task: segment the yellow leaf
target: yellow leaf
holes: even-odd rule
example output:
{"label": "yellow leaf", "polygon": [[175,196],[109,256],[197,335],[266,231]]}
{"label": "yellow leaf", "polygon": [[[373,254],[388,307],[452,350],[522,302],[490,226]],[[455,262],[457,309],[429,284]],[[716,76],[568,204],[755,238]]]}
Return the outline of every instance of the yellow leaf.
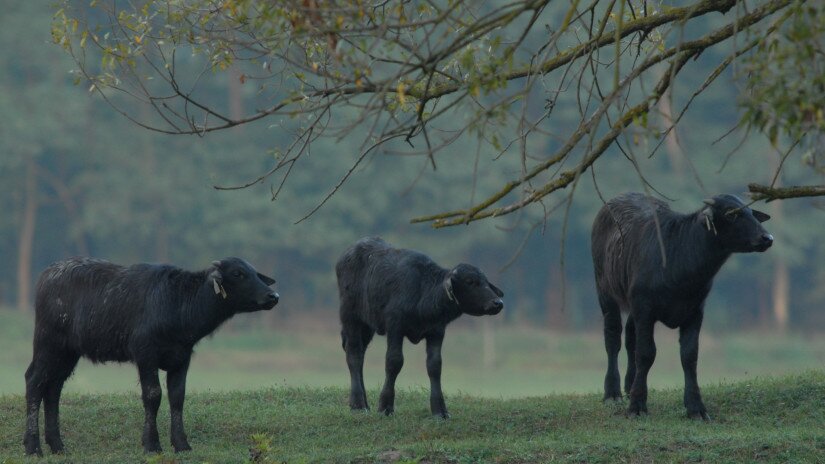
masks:
{"label": "yellow leaf", "polygon": [[405,89],[405,85],[403,82],[399,82],[396,91],[397,89],[397,97],[399,101],[402,105],[406,103]]}
{"label": "yellow leaf", "polygon": [[142,36],[135,36],[134,39],[135,43],[139,45],[142,41]]}

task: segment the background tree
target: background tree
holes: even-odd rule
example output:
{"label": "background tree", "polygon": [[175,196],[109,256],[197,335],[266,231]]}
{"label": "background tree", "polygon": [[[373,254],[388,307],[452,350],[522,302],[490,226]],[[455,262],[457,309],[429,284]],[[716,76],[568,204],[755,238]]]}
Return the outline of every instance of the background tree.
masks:
{"label": "background tree", "polygon": [[[320,213],[294,224],[312,210],[358,161],[371,124],[361,123],[342,138],[327,136],[316,138],[293,164],[284,164],[279,175],[294,164],[287,185],[270,201],[281,180],[275,176],[241,190],[217,191],[212,186],[241,186],[278,165],[308,114],[275,115],[200,137],[180,137],[144,130],[119,115],[94,91],[73,85],[72,58],[50,43],[53,12],[48,3],[1,1],[4,13],[3,37],[20,46],[0,48],[0,62],[10,71],[0,76],[0,208],[0,254],[9,265],[0,267],[0,307],[16,306],[26,294],[25,279],[31,284],[46,264],[73,255],[90,255],[122,263],[168,261],[190,268],[202,268],[218,256],[239,255],[278,278],[284,297],[279,310],[247,323],[255,324],[307,318],[334,324],[337,297],[332,264],[346,246],[364,235],[380,235],[401,246],[422,249],[445,265],[464,261],[479,264],[507,293],[507,311],[491,324],[518,323],[565,329],[593,329],[600,323],[589,256],[589,228],[603,197],[645,188],[642,177],[683,212],[697,208],[702,198],[720,192],[743,193],[751,180],[770,187],[778,164],[784,165],[776,186],[812,184],[822,176],[800,155],[811,148],[803,141],[786,157],[792,138],[780,131],[775,145],[755,131],[733,130],[743,115],[735,103],[742,95],[744,61],[727,68],[692,101],[690,111],[680,119],[681,110],[731,52],[734,40],[707,49],[695,60],[691,59],[644,121],[631,124],[576,183],[573,198],[558,192],[509,215],[436,231],[408,221],[412,214],[471,207],[559,150],[582,121],[573,85],[560,89],[549,118],[523,139],[498,151],[490,143],[493,134],[504,134],[513,127],[490,122],[471,134],[466,130],[433,156],[438,169],[434,170],[421,134],[413,138],[414,150],[400,137],[368,153]],[[767,223],[778,241],[768,254],[733,259],[718,278],[708,306],[709,326],[720,330],[777,326],[775,281],[781,259],[787,268],[787,327],[793,331],[825,327],[825,275],[820,264],[825,258],[825,243],[818,239],[825,224],[821,199],[782,202],[782,218]],[[243,61],[224,71],[208,69],[197,86],[198,94],[215,107],[244,114],[262,106],[270,95],[251,79]],[[36,207],[28,273],[17,267],[25,213],[27,163],[37,164]],[[149,120],[155,109],[107,89],[105,96],[137,117]],[[713,31],[729,23],[736,10],[707,14],[696,28]],[[439,126],[460,126],[478,115],[467,108],[441,117]],[[177,73],[200,68],[203,56],[177,53]],[[358,120],[359,107],[331,109],[335,126]],[[659,141],[658,133],[679,119],[668,140],[649,158]],[[535,84],[530,99],[544,112],[543,84]],[[582,158],[583,145],[562,165],[563,171]],[[496,94],[479,91],[478,104],[490,104]],[[530,182],[538,188],[538,176],[509,194],[515,199]],[[532,47],[539,47],[540,33],[524,39]],[[602,70],[598,82],[612,83],[611,72]],[[450,134],[432,129],[432,143]],[[97,8],[84,1],[76,6],[93,13]],[[387,96],[398,105],[397,90]]]}
{"label": "background tree", "polygon": [[[655,155],[694,98],[667,107],[668,117],[652,125],[650,115],[673,85],[699,68],[693,62],[714,50],[712,70],[694,92],[700,94],[729,67],[744,59],[743,125],[765,132],[776,145],[785,134],[792,148],[822,132],[822,4],[803,0],[705,0],[667,4],[629,0],[550,2],[546,0],[495,2],[449,1],[413,2],[306,0],[302,1],[196,0],[191,1],[93,2],[90,9],[65,0],[54,20],[52,35],[79,63],[78,76],[133,121],[152,130],[174,134],[203,134],[265,119],[291,135],[275,146],[272,165],[243,186],[271,179],[273,200],[300,162],[322,138],[356,139],[357,156],[311,212],[328,200],[376,148],[418,156],[433,168],[465,137],[477,142],[477,159],[516,160],[520,170],[496,169],[498,180],[490,189],[477,189],[449,206],[458,208],[413,219],[442,227],[508,214],[534,204],[551,211],[552,193],[569,187],[571,194],[581,176],[613,145],[634,164],[636,158]],[[255,109],[241,116],[204,90],[207,79],[219,78],[224,70],[255,94]],[[821,186],[770,193],[756,184],[761,199],[824,193]],[[629,130],[633,139],[652,138],[648,151],[636,153],[632,143],[625,143]],[[537,147],[532,141],[536,134],[548,134],[556,143]],[[137,109],[136,101],[152,109],[151,118]],[[820,157],[808,155],[814,165]]]}

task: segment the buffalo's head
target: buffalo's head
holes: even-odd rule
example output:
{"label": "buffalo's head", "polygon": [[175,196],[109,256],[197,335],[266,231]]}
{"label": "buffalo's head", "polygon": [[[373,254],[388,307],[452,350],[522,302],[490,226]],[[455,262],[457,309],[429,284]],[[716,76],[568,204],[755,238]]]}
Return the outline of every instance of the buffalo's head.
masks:
{"label": "buffalo's head", "polygon": [[268,310],[274,307],[279,300],[279,294],[269,287],[277,282],[272,278],[258,272],[248,263],[243,259],[231,257],[212,262],[212,267],[210,268],[208,280],[217,295],[231,304],[237,311],[248,312],[260,310]]}
{"label": "buffalo's head", "polygon": [[503,308],[503,292],[493,284],[489,282],[483,272],[476,267],[468,264],[459,264],[448,273],[443,284],[448,297],[451,301],[455,302],[463,313],[476,316],[498,314]]}
{"label": "buffalo's head", "polygon": [[724,194],[703,201],[706,205],[702,212],[702,218],[708,231],[716,236],[719,242],[726,251],[733,252],[762,252],[770,248],[773,242],[773,236],[767,232],[761,224],[771,218],[768,214],[749,208],[742,200],[735,196]]}

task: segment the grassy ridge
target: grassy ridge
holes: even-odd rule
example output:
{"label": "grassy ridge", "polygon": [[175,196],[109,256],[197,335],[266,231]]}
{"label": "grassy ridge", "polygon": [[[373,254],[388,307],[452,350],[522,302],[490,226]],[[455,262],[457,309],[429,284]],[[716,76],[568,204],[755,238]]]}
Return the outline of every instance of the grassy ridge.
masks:
{"label": "grassy ridge", "polygon": [[[194,452],[176,455],[169,452],[167,404],[162,405],[161,438],[167,454],[148,458],[150,462],[214,463],[249,461],[250,447],[262,452],[261,462],[564,462],[822,462],[825,458],[825,372],[811,370],[799,375],[704,387],[704,394],[713,423],[696,422],[684,418],[680,390],[652,390],[649,417],[627,420],[619,406],[602,404],[597,394],[574,394],[504,400],[450,394],[447,399],[453,418],[444,422],[429,417],[427,392],[422,390],[399,391],[395,417],[384,417],[376,413],[351,413],[346,406],[348,392],[339,388],[274,388],[244,392],[195,393],[187,399],[186,423]],[[139,462],[145,459],[140,450],[142,410],[137,394],[67,395],[61,408],[67,456],[47,456],[42,462]],[[21,395],[0,396],[0,462],[31,462],[22,458],[23,402]],[[374,407],[378,392],[370,391],[369,398]]]}

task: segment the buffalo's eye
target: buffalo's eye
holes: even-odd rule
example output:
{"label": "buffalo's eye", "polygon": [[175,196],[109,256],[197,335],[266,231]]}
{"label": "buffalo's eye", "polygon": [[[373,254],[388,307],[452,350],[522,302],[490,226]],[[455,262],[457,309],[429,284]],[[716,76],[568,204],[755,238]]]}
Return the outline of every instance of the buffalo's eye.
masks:
{"label": "buffalo's eye", "polygon": [[466,284],[470,285],[474,285],[474,283],[475,283],[473,278],[466,278],[465,281]]}
{"label": "buffalo's eye", "polygon": [[732,210],[728,210],[725,214],[727,218],[731,221],[735,221],[740,215],[740,210],[738,209],[730,209]]}
{"label": "buffalo's eye", "polygon": [[241,279],[244,277],[243,273],[237,270],[236,270],[232,272],[233,277]]}

